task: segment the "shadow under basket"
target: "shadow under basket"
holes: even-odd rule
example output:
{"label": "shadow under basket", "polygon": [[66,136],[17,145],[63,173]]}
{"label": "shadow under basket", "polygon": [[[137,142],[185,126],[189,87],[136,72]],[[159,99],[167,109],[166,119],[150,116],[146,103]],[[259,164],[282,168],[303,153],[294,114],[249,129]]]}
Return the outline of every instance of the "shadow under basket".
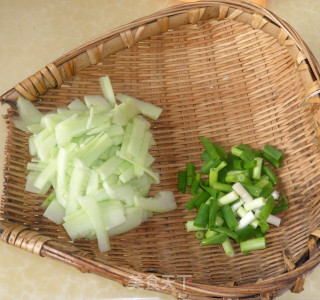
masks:
{"label": "shadow under basket", "polygon": [[[318,64],[306,45],[292,28],[269,11],[243,1],[203,1],[175,6],[121,27],[74,50],[48,65],[1,96],[0,100],[12,105],[5,119],[9,133],[6,143],[5,181],[0,210],[2,219],[0,225],[1,240],[26,250],[70,264],[82,271],[96,273],[130,287],[134,282],[138,287],[152,289],[180,298],[205,299],[272,298],[286,290],[301,292],[307,274],[315,268],[320,261],[318,242],[320,235],[320,207],[319,98],[316,93],[320,88]],[[41,196],[24,191],[27,163],[30,159],[28,152],[28,134],[15,128],[11,120],[16,113],[15,102],[19,94],[31,100],[43,113],[68,104],[76,97],[100,93],[98,78],[109,74],[115,91],[128,94],[162,107],[164,111],[158,120],[150,123],[157,145],[151,149],[155,159],[154,170],[160,173],[161,184],[153,187],[153,191],[164,189],[174,190],[178,208],[172,212],[156,215],[136,229],[120,236],[111,237],[111,252],[99,253],[96,242],[82,240],[72,243],[61,226],[56,225],[42,216],[44,210],[41,205],[46,196]],[[279,188],[289,198],[289,210],[281,212],[282,223],[279,228],[271,228],[267,235],[267,249],[243,255],[235,244],[235,258],[227,258],[221,246],[200,247],[193,234],[185,231],[185,222],[193,218],[196,212],[184,209],[191,196],[177,192],[177,172],[185,167],[185,162],[192,162],[199,168],[202,149],[198,136],[205,136],[229,150],[232,146],[243,142],[256,149],[270,143],[285,153],[283,164],[277,172],[280,181]]]}

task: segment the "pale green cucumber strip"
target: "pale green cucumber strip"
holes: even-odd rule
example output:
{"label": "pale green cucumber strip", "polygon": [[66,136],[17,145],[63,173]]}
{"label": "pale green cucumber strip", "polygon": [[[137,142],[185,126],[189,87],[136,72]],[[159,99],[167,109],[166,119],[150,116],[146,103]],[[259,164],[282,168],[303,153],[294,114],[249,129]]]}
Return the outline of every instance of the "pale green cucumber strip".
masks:
{"label": "pale green cucumber strip", "polygon": [[85,104],[78,98],[75,98],[68,106],[69,110],[78,111],[83,111],[87,110],[87,108]]}
{"label": "pale green cucumber strip", "polygon": [[37,178],[34,183],[34,186],[40,190],[41,190],[50,183],[53,178],[56,174],[57,166],[56,159],[54,159],[50,161],[47,166],[44,170],[40,172],[39,176]]}
{"label": "pale green cucumber strip", "polygon": [[56,224],[61,224],[63,223],[63,219],[65,215],[65,210],[63,206],[55,199],[53,199],[45,211],[43,215],[45,217],[52,221]]}
{"label": "pale green cucumber strip", "polygon": [[101,252],[109,251],[111,250],[108,236],[103,219],[101,215],[101,213],[99,209],[98,203],[87,198],[81,198],[81,206],[86,210],[90,220],[95,230],[98,243],[98,247]]}
{"label": "pale green cucumber strip", "polygon": [[98,173],[102,181],[106,180],[110,175],[114,173],[117,169],[117,168],[125,161],[117,156],[114,156],[109,159],[97,169],[97,173]]}
{"label": "pale green cucumber strip", "polygon": [[113,123],[122,126],[124,126],[136,116],[140,113],[140,111],[138,107],[133,101],[130,100],[115,106],[114,108]]}
{"label": "pale green cucumber strip", "polygon": [[86,237],[87,239],[95,238],[95,230],[90,220],[86,210],[82,208],[82,209],[77,210],[75,213],[64,218],[65,223],[62,224],[62,225],[70,237],[73,241],[79,239]]}
{"label": "pale green cucumber strip", "polygon": [[108,101],[112,108],[113,107],[114,107],[116,102],[113,90],[109,76],[104,76],[106,77],[100,77],[99,80],[100,86],[105,99]]}
{"label": "pale green cucumber strip", "polygon": [[99,178],[98,174],[94,171],[90,169],[89,173],[89,177],[86,190],[86,195],[91,194],[97,191],[99,187]]}
{"label": "pale green cucumber strip", "polygon": [[103,186],[109,198],[110,199],[119,200],[125,202],[127,206],[130,206],[134,204],[134,197],[136,193],[134,189],[131,185],[127,184],[116,184],[112,185],[105,181],[104,183],[103,181]]}
{"label": "pale green cucumber strip", "polygon": [[76,157],[80,158],[86,165],[86,166],[90,167],[94,162],[94,161],[98,159],[101,154],[113,145],[112,139],[109,137],[107,133],[103,133],[105,134],[99,135],[93,140],[82,148],[76,153]]}
{"label": "pale green cucumber strip", "polygon": [[172,191],[160,191],[153,197],[145,198],[139,195],[136,195],[134,199],[137,207],[140,207],[144,209],[149,211],[162,213],[167,212],[173,210],[177,208],[177,205],[175,201],[174,195]]}
{"label": "pale green cucumber strip", "polygon": [[35,105],[28,100],[21,96],[19,96],[17,102],[17,108],[19,116],[19,117],[14,119],[14,123],[16,127],[24,131],[27,131],[27,126],[34,124],[39,123],[42,117],[42,113],[35,107]]}
{"label": "pale green cucumber strip", "polygon": [[85,95],[84,98],[85,104],[88,110],[89,109],[93,107],[97,109],[98,110],[108,111],[111,109],[111,105],[110,104],[103,96],[99,95]]}
{"label": "pale green cucumber strip", "polygon": [[84,195],[86,188],[88,173],[87,171],[80,167],[74,167],[71,177],[70,181],[69,190],[69,195],[68,200],[66,203],[66,214],[67,216],[73,213],[79,209],[80,208],[80,204],[78,202],[78,197]]}
{"label": "pale green cucumber strip", "polygon": [[147,102],[134,98],[134,97],[119,93],[116,95],[116,99],[123,103],[124,102],[128,101],[129,99],[136,103],[140,110],[142,114],[148,117],[153,120],[157,120],[160,115],[162,111],[162,108],[156,106],[151,103]]}
{"label": "pale green cucumber strip", "polygon": [[146,131],[148,130],[149,123],[142,118],[140,117],[135,117],[133,120],[133,124],[132,128],[131,137],[130,137],[127,150],[128,154],[129,154],[135,157],[139,155],[140,150],[142,142],[141,136],[144,136]]}
{"label": "pale green cucumber strip", "polygon": [[122,136],[124,135],[124,131],[123,127],[119,125],[114,124],[110,126],[107,132],[110,137]]}
{"label": "pale green cucumber strip", "polygon": [[106,201],[102,201],[98,203],[104,222],[106,231],[107,230],[109,230],[117,226],[118,226],[126,221],[126,219],[123,206],[121,202],[116,200],[108,200]]}
{"label": "pale green cucumber strip", "polygon": [[56,195],[57,201],[64,207],[66,207],[66,203],[69,195],[68,194],[66,184],[66,178],[67,158],[67,151],[62,146],[59,150],[57,158],[57,178]]}

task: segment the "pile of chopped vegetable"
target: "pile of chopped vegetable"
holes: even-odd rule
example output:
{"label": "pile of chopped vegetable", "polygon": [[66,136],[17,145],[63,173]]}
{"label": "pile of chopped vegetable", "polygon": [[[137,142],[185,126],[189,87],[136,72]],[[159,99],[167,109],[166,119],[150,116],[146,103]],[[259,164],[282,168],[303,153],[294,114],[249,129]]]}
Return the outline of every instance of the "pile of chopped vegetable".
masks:
{"label": "pile of chopped vegetable", "polygon": [[[26,191],[43,195],[47,194],[52,185],[53,189],[43,205],[47,207],[43,215],[57,224],[62,224],[72,240],[83,238],[90,239],[97,239],[100,252],[110,250],[109,236],[121,234],[135,228],[152,216],[152,212],[166,212],[176,208],[173,191],[160,191],[153,197],[147,197],[152,184],[159,184],[159,174],[152,170],[154,158],[148,151],[155,143],[150,128],[150,124],[142,115],[156,121],[163,109],[154,105],[123,94],[115,96],[108,76],[99,79],[103,95],[90,95],[84,96],[84,102],[77,98],[66,107],[61,107],[44,115],[29,101],[20,96],[17,102],[19,117],[14,119],[14,123],[19,129],[31,133],[29,140],[29,149],[32,159],[27,166],[29,172],[27,176]],[[120,101],[119,105],[116,100]]]}
{"label": "pile of chopped vegetable", "polygon": [[205,138],[199,138],[205,149],[200,158],[206,163],[201,168],[201,172],[196,172],[195,166],[191,163],[186,163],[186,170],[178,172],[178,190],[185,194],[188,186],[190,194],[194,197],[186,204],[187,211],[196,208],[198,212],[194,220],[186,221],[186,231],[195,231],[195,237],[201,240],[200,246],[221,244],[227,256],[234,257],[234,250],[230,238],[240,244],[240,250],[245,254],[253,250],[266,249],[265,235],[269,229],[269,224],[280,226],[281,220],[276,214],[288,208],[288,202],[284,194],[280,196],[275,187],[279,182],[271,166],[278,169],[284,157],[282,152],[270,145],[266,145],[263,149],[255,151],[246,145],[241,144],[231,149],[231,153],[227,155],[225,149]]}

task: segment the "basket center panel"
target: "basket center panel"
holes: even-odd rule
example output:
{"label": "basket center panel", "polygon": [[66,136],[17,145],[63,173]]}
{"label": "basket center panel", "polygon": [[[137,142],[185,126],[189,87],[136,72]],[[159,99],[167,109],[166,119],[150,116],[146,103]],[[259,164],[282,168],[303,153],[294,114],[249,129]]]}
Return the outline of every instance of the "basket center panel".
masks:
{"label": "basket center panel", "polygon": [[[197,25],[187,25],[141,42],[130,48],[104,59],[101,64],[90,66],[64,82],[60,88],[48,91],[37,104],[40,109],[46,111],[70,102],[76,97],[100,93],[98,77],[109,74],[116,93],[125,93],[160,106],[164,109],[158,121],[150,123],[157,145],[153,147],[152,153],[156,159],[154,169],[160,173],[161,184],[153,187],[151,193],[164,189],[175,190],[178,209],[167,214],[157,214],[137,229],[121,236],[111,237],[112,252],[99,254],[95,242],[79,241],[74,244],[83,250],[92,251],[98,260],[145,272],[174,276],[191,275],[193,281],[205,284],[216,284],[233,281],[239,284],[253,282],[260,278],[268,278],[285,272],[282,250],[286,247],[290,249],[294,258],[299,257],[307,244],[309,234],[319,223],[319,219],[311,218],[312,211],[319,211],[319,188],[315,183],[320,171],[316,164],[318,156],[318,144],[312,142],[314,127],[309,106],[300,106],[305,91],[294,62],[285,48],[279,45],[274,38],[259,30],[254,30],[248,25],[229,20],[201,22]],[[176,191],[177,170],[185,169],[185,162],[192,162],[199,168],[202,163],[199,157],[203,150],[198,139],[199,135],[207,137],[229,150],[232,146],[242,142],[256,148],[260,148],[269,143],[284,151],[286,157],[278,175],[281,181],[279,189],[288,196],[291,206],[289,211],[282,213],[283,221],[280,228],[272,228],[267,235],[267,249],[244,256],[239,252],[239,246],[235,245],[236,257],[231,259],[226,257],[221,246],[200,247],[193,234],[185,232],[184,223],[195,216],[195,211],[187,212],[183,206],[191,199],[191,195],[181,195]],[[9,159],[6,174],[6,194],[3,199],[2,210],[5,218],[26,224],[63,240],[69,239],[63,229],[42,217],[41,201],[45,198],[23,192],[26,172],[27,135],[10,126],[11,130],[8,141]]]}

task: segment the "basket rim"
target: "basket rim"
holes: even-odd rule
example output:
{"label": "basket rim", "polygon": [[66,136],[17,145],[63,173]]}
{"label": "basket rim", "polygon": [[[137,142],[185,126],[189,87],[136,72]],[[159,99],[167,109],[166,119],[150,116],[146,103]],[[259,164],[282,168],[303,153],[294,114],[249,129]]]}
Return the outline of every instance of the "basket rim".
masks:
{"label": "basket rim", "polygon": [[[293,28],[270,11],[259,6],[242,0],[214,0],[210,1],[201,1],[176,5],[139,19],[117,28],[99,37],[94,39],[58,58],[46,67],[47,77],[42,71],[43,81],[46,85],[45,89],[61,85],[66,71],[61,71],[63,64],[69,63],[72,76],[77,70],[74,60],[81,55],[86,55],[92,49],[96,49],[101,45],[116,38],[122,42],[121,34],[128,33],[127,38],[133,31],[135,35],[141,26],[155,22],[161,19],[194,12],[199,13],[200,9],[217,6],[221,9],[225,6],[245,11],[251,14],[257,13],[284,30],[293,41],[300,51],[304,53],[310,75],[314,80],[308,92],[310,94],[320,90],[320,67],[312,52]],[[288,272],[260,282],[241,286],[228,286],[224,287],[211,285],[191,284],[184,288],[181,283],[174,283],[175,290],[168,289],[165,292],[178,297],[196,296],[239,297],[260,295],[266,297],[266,295],[272,296],[281,291],[287,290],[293,286],[297,288],[297,292],[302,290],[301,282],[307,273],[316,267],[320,262],[320,251],[316,250],[317,241],[320,237],[320,231],[316,231],[310,234],[309,243],[298,262],[290,262],[294,266],[293,270],[288,267]],[[143,273],[120,267],[102,264],[93,259],[80,256],[78,251],[68,245],[48,239],[38,234],[37,238],[41,240],[41,244],[37,250],[37,254],[59,260],[70,264],[83,271],[90,270],[95,273],[120,282],[127,286],[130,275],[142,275],[144,282],[149,274]],[[1,241],[13,244],[11,239],[15,240],[21,231],[27,229],[16,224],[0,221]],[[25,90],[29,91],[24,82],[0,96],[0,101],[12,104],[22,90],[16,87],[20,85]],[[32,86],[36,87],[34,79],[28,78]],[[102,56],[102,51],[94,57]],[[30,251],[35,252],[33,247]],[[48,79],[52,77],[52,82]],[[92,63],[93,59],[88,63]]]}
{"label": "basket rim", "polygon": [[[137,31],[144,26],[156,21],[181,14],[189,14],[190,10],[194,12],[202,8],[209,8],[214,6],[218,6],[223,9],[226,7],[240,10],[266,18],[270,22],[284,30],[285,34],[293,40],[294,44],[301,52],[302,57],[297,57],[297,60],[304,60],[307,64],[308,72],[314,80],[308,89],[305,96],[306,100],[315,95],[320,93],[320,65],[310,49],[294,28],[271,11],[256,4],[245,0],[201,0],[199,1],[179,4],[166,8],[147,16],[143,17],[111,30],[104,34],[92,39],[58,58],[40,70],[45,80],[40,82],[45,90],[41,93],[38,88],[34,78],[38,74],[32,75],[25,80],[6,92],[0,95],[0,101],[10,103],[14,102],[20,94],[33,101],[35,100],[49,88],[60,86],[64,77],[64,71],[59,70],[64,64],[69,63],[73,72],[77,71],[93,62],[89,57],[89,64],[82,66],[78,69],[74,60],[81,55],[90,55],[88,51],[96,48],[103,47],[105,43],[122,35],[123,40],[128,32],[132,39],[132,32],[137,35]],[[35,94],[29,92],[35,88],[38,90]],[[104,57],[101,48],[100,51],[100,59]],[[128,44],[124,46],[130,47],[133,44]],[[217,20],[221,19],[219,15]],[[199,22],[199,18],[195,21]]]}

